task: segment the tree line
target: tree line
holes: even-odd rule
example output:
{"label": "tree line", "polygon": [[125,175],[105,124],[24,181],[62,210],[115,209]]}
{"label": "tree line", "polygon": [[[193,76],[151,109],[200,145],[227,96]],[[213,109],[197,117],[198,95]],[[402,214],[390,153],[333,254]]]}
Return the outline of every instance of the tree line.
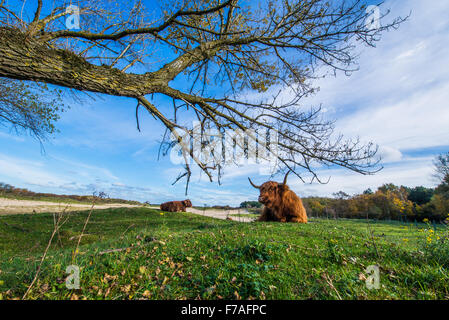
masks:
{"label": "tree line", "polygon": [[449,153],[439,155],[434,161],[435,171],[434,176],[440,181],[436,188],[430,188],[419,186],[411,188],[406,186],[397,186],[391,183],[382,185],[375,191],[368,189],[361,194],[351,196],[341,191],[334,194],[334,198],[328,198],[312,197],[303,199],[307,211],[310,216],[318,217],[339,218],[364,218],[384,220],[419,221],[426,219],[437,222],[449,222]]}

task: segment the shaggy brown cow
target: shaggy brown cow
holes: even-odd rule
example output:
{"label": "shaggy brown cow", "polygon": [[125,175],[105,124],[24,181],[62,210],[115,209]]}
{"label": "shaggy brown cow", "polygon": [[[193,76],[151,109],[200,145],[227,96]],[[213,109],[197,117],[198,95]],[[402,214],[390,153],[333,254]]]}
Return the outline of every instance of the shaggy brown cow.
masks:
{"label": "shaggy brown cow", "polygon": [[260,190],[260,195],[258,201],[265,205],[262,213],[258,220],[259,221],[269,221],[290,222],[307,223],[307,216],[306,211],[301,200],[286,184],[289,171],[285,176],[282,184],[276,182],[270,181],[264,183],[260,186],[257,186],[248,178],[252,186]]}
{"label": "shaggy brown cow", "polygon": [[163,203],[160,205],[160,209],[163,211],[174,212],[186,212],[186,207],[192,207],[192,204],[190,200],[188,199],[181,201],[172,201]]}

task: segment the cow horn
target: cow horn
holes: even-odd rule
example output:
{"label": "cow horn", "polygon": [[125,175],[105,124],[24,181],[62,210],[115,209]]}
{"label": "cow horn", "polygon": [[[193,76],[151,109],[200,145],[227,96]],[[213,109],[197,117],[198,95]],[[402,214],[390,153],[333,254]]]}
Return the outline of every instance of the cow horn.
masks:
{"label": "cow horn", "polygon": [[291,171],[290,169],[286,174],[284,178],[283,185],[285,186],[287,182],[287,178],[289,174]]}
{"label": "cow horn", "polygon": [[260,189],[260,186],[255,185],[248,176],[248,179],[251,185],[255,188]]}

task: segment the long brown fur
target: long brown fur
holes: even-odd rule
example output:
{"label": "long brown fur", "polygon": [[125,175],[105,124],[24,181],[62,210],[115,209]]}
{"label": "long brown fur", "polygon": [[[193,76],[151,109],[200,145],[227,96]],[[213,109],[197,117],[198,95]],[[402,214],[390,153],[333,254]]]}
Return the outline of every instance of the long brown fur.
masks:
{"label": "long brown fur", "polygon": [[302,201],[287,185],[278,183],[273,181],[267,181],[259,187],[260,191],[259,202],[265,205],[262,213],[258,220],[259,221],[271,221],[288,222],[307,223],[307,214],[302,202]]}
{"label": "long brown fur", "polygon": [[160,209],[163,211],[174,212],[186,212],[186,207],[192,207],[192,204],[190,200],[188,199],[181,201],[172,201],[163,203],[160,205]]}

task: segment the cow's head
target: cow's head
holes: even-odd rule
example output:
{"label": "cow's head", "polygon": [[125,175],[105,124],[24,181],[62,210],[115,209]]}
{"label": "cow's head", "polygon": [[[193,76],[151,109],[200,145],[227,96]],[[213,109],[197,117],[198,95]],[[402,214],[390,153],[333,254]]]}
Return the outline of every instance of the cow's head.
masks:
{"label": "cow's head", "polygon": [[255,185],[249,177],[248,179],[252,186],[260,190],[260,194],[258,200],[260,202],[269,208],[275,207],[281,201],[282,195],[289,188],[286,184],[288,175],[290,171],[285,175],[283,184],[272,181],[266,182],[259,186]]}
{"label": "cow's head", "polygon": [[190,200],[188,199],[185,200],[181,202],[187,207],[192,207],[192,204]]}

